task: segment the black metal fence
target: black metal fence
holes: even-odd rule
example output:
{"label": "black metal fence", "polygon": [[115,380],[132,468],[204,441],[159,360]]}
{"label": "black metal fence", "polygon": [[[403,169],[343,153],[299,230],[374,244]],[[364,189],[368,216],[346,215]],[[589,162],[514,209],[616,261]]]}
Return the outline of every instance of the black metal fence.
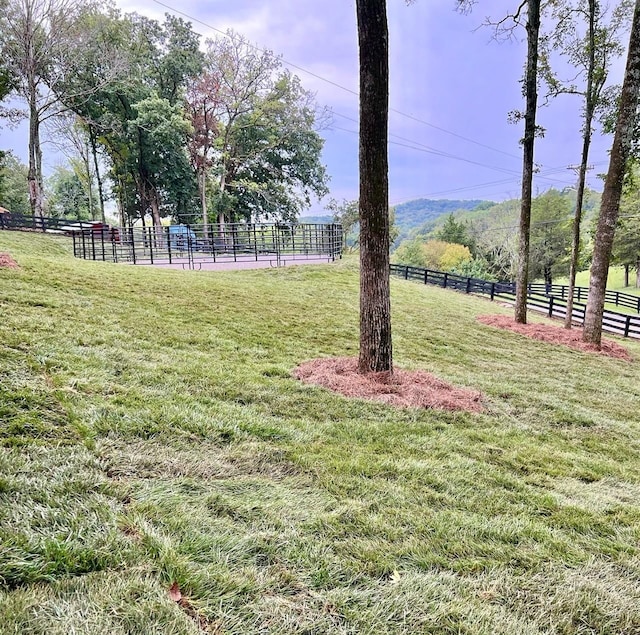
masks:
{"label": "black metal fence", "polygon": [[[39,217],[35,216],[10,213],[0,213],[0,230],[11,230],[34,231],[47,232],[45,231],[61,232],[65,226],[69,226],[73,224],[80,225],[81,223],[77,220],[65,218],[59,218]],[[86,220],[83,224],[86,226],[91,226]]]}
{"label": "black metal fence", "polygon": [[287,223],[259,224],[242,223],[202,226],[177,225],[157,227],[120,228],[93,221],[77,221],[73,219],[44,218],[12,214],[0,214],[0,229],[63,233],[72,237],[74,256],[85,259],[138,264],[181,266],[192,269],[216,263],[266,260],[277,266],[290,261],[334,260],[342,255],[343,236],[341,224],[321,224]]}
{"label": "black metal fence", "polygon": [[181,265],[185,268],[201,268],[205,265],[218,263],[267,260],[276,266],[292,261],[321,260],[331,261],[342,256],[342,226],[337,224],[254,224],[242,223],[211,227],[178,225],[174,226],[101,230],[83,229],[70,232],[73,239],[74,255],[84,259],[154,265]]}
{"label": "black metal fence", "polygon": [[[430,284],[463,292],[489,296],[491,300],[500,299],[510,302],[515,301],[515,283],[505,282],[493,282],[461,276],[455,274],[404,265],[391,264],[391,273],[409,280],[419,281],[424,284]],[[534,284],[528,285],[527,306],[532,310],[545,314],[549,317],[564,319],[567,312],[566,302],[562,296],[562,285]],[[628,315],[606,310],[603,315],[603,331],[625,337],[640,338],[640,316]],[[573,308],[572,321],[580,325],[584,323],[586,304],[576,301]],[[621,300],[630,299],[634,300],[638,298],[629,294],[619,294],[618,303],[623,306]],[[587,297],[588,289],[579,286],[580,296],[576,292],[576,297]]]}

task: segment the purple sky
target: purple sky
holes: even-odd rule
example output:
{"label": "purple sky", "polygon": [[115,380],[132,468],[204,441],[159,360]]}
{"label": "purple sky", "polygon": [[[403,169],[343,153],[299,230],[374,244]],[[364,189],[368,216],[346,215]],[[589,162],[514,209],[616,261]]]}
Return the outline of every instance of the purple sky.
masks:
{"label": "purple sky", "polygon": [[[490,29],[480,28],[486,16],[500,17],[516,4],[505,0],[482,0],[468,16],[454,12],[455,0],[418,0],[409,6],[402,0],[388,0],[391,57],[390,134],[390,200],[392,204],[415,198],[482,198],[501,200],[518,196],[521,153],[518,141],[522,134],[522,126],[507,123],[507,112],[524,107],[520,84],[525,58],[524,30],[518,31],[516,40],[502,43],[492,42]],[[316,95],[319,103],[331,108],[335,114],[330,128],[321,132],[326,140],[323,159],[331,176],[331,197],[357,199],[358,186],[357,165],[357,39],[354,2],[342,0],[180,0],[167,0],[165,4],[222,32],[230,27],[248,37],[252,42],[329,81],[322,80],[296,68],[291,68]],[[536,162],[542,167],[534,185],[539,191],[574,184],[576,177],[566,166],[579,163],[581,99],[564,95],[539,111],[538,120],[547,132],[537,143]],[[589,185],[602,189],[597,174],[605,171],[611,138],[595,135],[590,162],[596,168],[589,174]],[[117,0],[118,7],[159,19],[169,9],[152,0]],[[0,146],[18,149],[26,144],[26,128],[14,132],[3,129]],[[216,37],[217,32],[194,20],[194,29],[206,37]],[[619,82],[624,68],[621,59],[611,77]],[[324,205],[318,202],[311,212],[321,211]],[[60,159],[49,156],[49,167]]]}

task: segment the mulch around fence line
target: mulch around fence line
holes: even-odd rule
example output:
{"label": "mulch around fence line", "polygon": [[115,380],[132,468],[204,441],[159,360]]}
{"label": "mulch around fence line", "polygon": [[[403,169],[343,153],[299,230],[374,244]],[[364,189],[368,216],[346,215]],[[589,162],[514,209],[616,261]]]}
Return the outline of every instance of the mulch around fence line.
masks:
{"label": "mulch around fence line", "polygon": [[582,341],[582,327],[575,327],[570,330],[560,326],[538,323],[518,324],[511,317],[502,315],[483,315],[476,318],[482,324],[512,331],[533,339],[562,345],[582,351],[598,353],[608,356],[629,361],[633,359],[626,348],[611,340],[603,338],[600,349]]}
{"label": "mulch around fence line", "polygon": [[439,379],[430,373],[421,370],[409,371],[396,368],[391,376],[387,373],[374,373],[362,374],[357,371],[358,360],[354,358],[321,358],[302,363],[293,372],[294,377],[306,383],[321,386],[348,397],[377,401],[398,407],[409,408],[424,408],[454,411],[483,412],[482,393],[473,390],[458,388]]}
{"label": "mulch around fence line", "polygon": [[7,253],[0,253],[0,267],[10,268],[14,269],[18,269],[20,268],[17,262]]}

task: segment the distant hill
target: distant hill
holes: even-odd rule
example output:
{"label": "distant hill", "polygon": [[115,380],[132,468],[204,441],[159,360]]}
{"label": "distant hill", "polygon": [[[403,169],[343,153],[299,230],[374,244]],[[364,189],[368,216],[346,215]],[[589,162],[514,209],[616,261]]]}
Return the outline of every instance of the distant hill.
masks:
{"label": "distant hill", "polygon": [[421,233],[426,233],[432,229],[440,217],[454,213],[476,210],[487,209],[495,205],[495,201],[475,200],[456,200],[442,199],[438,200],[426,199],[416,199],[395,206],[396,224],[400,231],[400,235],[395,242],[396,246],[413,231],[419,229]]}
{"label": "distant hill", "polygon": [[[441,217],[453,213],[459,214],[474,210],[486,209],[495,205],[495,201],[475,200],[456,200],[442,199],[438,200],[426,199],[416,199],[395,206],[395,221],[400,233],[394,244],[396,246],[413,232],[426,233],[435,227],[437,220]],[[322,215],[300,216],[299,221],[305,223],[332,223],[334,217],[330,214]]]}
{"label": "distant hill", "polygon": [[300,216],[298,222],[302,223],[311,224],[325,224],[334,223],[332,214],[325,214],[327,215],[322,215]]}

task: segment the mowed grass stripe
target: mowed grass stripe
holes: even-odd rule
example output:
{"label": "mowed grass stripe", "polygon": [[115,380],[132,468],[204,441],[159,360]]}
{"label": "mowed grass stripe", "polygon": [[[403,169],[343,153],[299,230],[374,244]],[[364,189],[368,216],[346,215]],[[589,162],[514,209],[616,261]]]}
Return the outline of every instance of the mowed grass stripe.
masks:
{"label": "mowed grass stripe", "polygon": [[[299,362],[321,356],[357,355],[358,278],[355,260],[347,259],[334,265],[220,273],[169,271],[73,260],[64,238],[0,232],[0,251],[9,251],[23,268],[0,271],[0,583],[0,633],[195,633],[203,631],[237,633],[640,633],[640,424],[639,344],[625,341],[635,361],[630,363],[533,341],[476,323],[477,314],[509,311],[485,300],[397,280],[392,282],[395,361],[400,367],[425,369],[455,384],[481,390],[486,396],[486,413],[473,414],[395,409],[299,384],[289,374]],[[191,609],[179,606],[167,592],[176,581]]]}

